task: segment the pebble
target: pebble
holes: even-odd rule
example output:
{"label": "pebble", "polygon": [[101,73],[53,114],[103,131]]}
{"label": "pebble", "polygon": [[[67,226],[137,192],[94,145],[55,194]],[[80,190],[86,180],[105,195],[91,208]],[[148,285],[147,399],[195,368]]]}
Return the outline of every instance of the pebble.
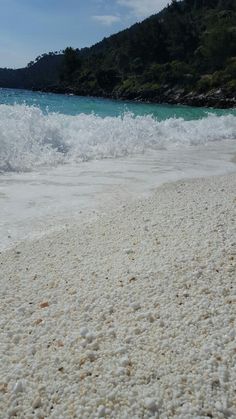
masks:
{"label": "pebble", "polygon": [[92,332],[88,332],[85,337],[88,342],[90,343],[94,340],[96,339],[96,334]]}
{"label": "pebble", "polygon": [[104,417],[106,414],[106,410],[105,406],[99,406],[97,411],[98,417]]}
{"label": "pebble", "polygon": [[21,381],[19,381],[15,383],[13,387],[13,392],[16,394],[20,393],[24,391],[24,383]]}
{"label": "pebble", "polygon": [[84,327],[80,329],[80,336],[82,337],[86,337],[86,336],[89,332],[87,328],[85,327]]}
{"label": "pebble", "polygon": [[41,399],[40,397],[36,397],[33,402],[32,405],[33,409],[36,409],[40,407],[42,402],[41,403]]}
{"label": "pebble", "polygon": [[128,255],[135,253],[134,252],[134,250],[132,249],[125,249],[124,252]]}
{"label": "pebble", "polygon": [[133,310],[136,311],[141,309],[141,307],[140,303],[134,302],[135,303],[131,303],[130,305]]}
{"label": "pebble", "polygon": [[120,364],[122,367],[126,367],[130,365],[130,361],[128,357],[124,357],[120,360]]}
{"label": "pebble", "polygon": [[158,411],[158,406],[155,400],[151,398],[147,398],[144,400],[144,404],[147,409],[154,413],[154,412]]}

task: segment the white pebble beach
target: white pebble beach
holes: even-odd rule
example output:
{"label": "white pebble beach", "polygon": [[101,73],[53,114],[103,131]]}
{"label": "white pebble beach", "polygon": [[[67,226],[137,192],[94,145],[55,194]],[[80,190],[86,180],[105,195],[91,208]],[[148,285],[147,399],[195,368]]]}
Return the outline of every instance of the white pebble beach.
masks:
{"label": "white pebble beach", "polygon": [[44,236],[36,240],[26,240],[0,254],[0,287],[1,291],[0,346],[1,354],[0,377],[0,417],[26,419],[114,418],[118,419],[175,418],[236,418],[236,179],[236,173],[223,176],[193,179],[163,185],[149,198],[126,204],[83,223],[71,224],[59,231]]}

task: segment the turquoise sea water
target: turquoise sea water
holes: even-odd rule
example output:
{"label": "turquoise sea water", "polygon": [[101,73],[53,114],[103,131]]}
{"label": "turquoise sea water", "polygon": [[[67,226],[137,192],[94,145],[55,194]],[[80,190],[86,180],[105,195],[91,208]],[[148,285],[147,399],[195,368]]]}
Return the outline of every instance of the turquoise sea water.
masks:
{"label": "turquoise sea water", "polygon": [[127,112],[130,112],[134,115],[138,116],[152,115],[159,121],[171,118],[183,118],[186,120],[199,119],[207,116],[209,112],[218,116],[232,114],[236,115],[236,109],[232,110],[220,110],[181,106],[150,104],[139,103],[118,101],[99,98],[71,96],[67,95],[49,93],[33,92],[24,90],[4,89],[0,89],[0,104],[11,105],[18,104],[38,107],[45,113],[54,112],[74,116],[83,113],[88,115],[93,113],[101,117],[116,117],[122,115]]}

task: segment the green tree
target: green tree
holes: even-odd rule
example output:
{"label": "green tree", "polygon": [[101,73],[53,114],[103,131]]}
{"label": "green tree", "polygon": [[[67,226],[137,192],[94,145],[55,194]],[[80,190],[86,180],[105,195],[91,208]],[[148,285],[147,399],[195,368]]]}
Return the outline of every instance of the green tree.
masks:
{"label": "green tree", "polygon": [[205,62],[206,67],[212,70],[221,68],[229,57],[236,54],[236,27],[229,27],[225,25],[218,25],[211,29],[206,31],[203,36],[202,45],[200,51],[203,58]]}
{"label": "green tree", "polygon": [[79,58],[79,55],[77,51],[71,47],[67,47],[64,51],[64,60],[63,67],[62,78],[67,79],[69,79],[76,70],[78,70],[79,66],[80,66],[81,62]]}

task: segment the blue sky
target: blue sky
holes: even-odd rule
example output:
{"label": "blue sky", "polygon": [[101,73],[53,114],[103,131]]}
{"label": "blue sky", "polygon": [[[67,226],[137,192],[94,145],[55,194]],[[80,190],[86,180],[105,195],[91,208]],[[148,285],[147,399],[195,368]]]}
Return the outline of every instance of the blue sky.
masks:
{"label": "blue sky", "polygon": [[167,5],[168,0],[0,0],[0,67],[8,67],[15,68],[24,66],[41,53],[63,49],[67,46],[71,46],[79,48],[92,45],[100,40],[104,37],[123,29],[138,21],[142,20],[146,17],[160,10]]}

